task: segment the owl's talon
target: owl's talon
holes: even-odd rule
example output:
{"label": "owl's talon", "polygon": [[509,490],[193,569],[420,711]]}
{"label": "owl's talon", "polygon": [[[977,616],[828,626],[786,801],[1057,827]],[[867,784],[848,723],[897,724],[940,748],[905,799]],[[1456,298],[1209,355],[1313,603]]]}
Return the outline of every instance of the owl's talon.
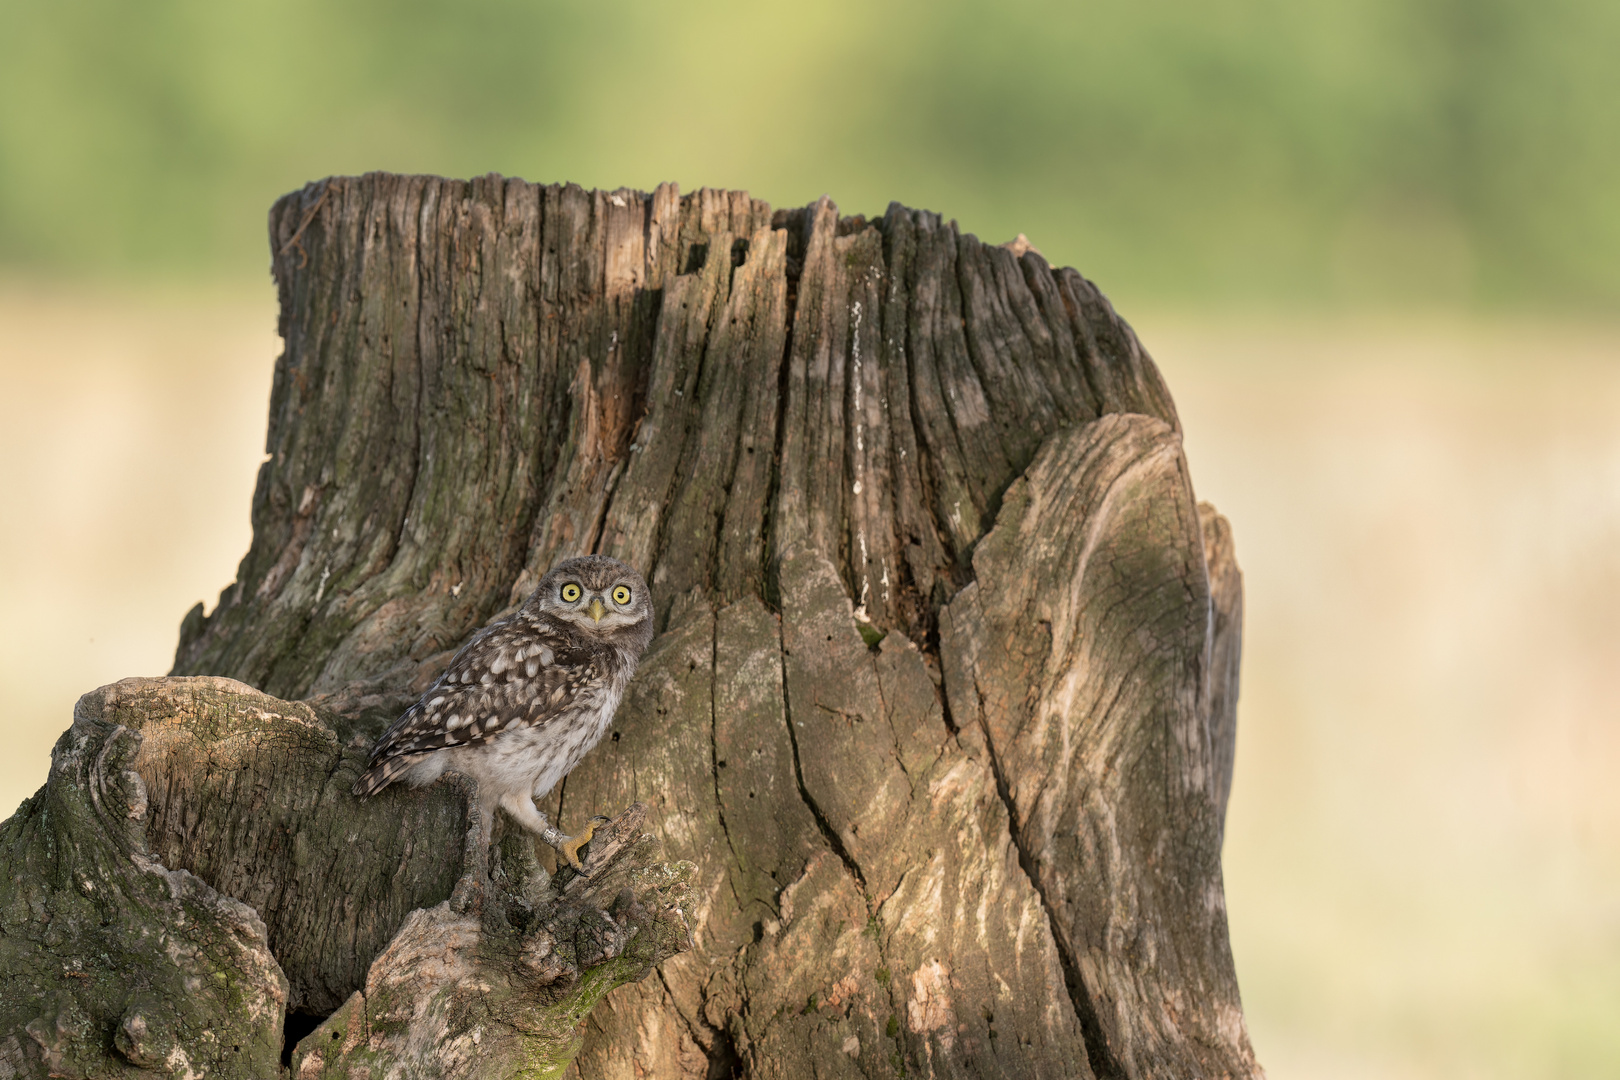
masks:
{"label": "owl's talon", "polygon": [[571,867],[577,871],[583,873],[583,866],[577,855],[580,848],[589,842],[597,829],[601,826],[609,823],[611,819],[598,815],[588,820],[579,834],[573,837],[566,837],[553,845]]}

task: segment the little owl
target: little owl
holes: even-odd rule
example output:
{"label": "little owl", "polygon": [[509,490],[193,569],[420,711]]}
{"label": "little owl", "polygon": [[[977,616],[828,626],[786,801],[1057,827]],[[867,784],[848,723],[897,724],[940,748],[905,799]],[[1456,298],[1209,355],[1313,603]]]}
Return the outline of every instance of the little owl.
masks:
{"label": "little owl", "polygon": [[360,796],[372,795],[401,778],[413,786],[427,785],[449,769],[477,780],[484,841],[488,845],[496,805],[553,847],[576,869],[582,868],[577,853],[604,818],[593,818],[576,838],[562,835],[535,806],[603,736],[632,674],[653,633],[651,600],[644,579],[628,565],[602,555],[565,560],[552,569],[518,611],[483,628],[458,652],[443,675],[382,735],[353,791]]}

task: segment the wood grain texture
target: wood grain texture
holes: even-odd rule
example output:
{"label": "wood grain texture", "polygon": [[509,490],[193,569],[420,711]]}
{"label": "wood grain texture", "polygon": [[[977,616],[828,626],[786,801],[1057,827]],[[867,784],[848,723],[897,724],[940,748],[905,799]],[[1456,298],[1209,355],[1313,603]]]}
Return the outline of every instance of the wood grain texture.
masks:
{"label": "wood grain texture", "polygon": [[[673,858],[693,862],[693,947],[590,1013],[578,1076],[1255,1076],[1227,943],[1218,851],[1234,733],[1242,590],[1227,529],[1194,503],[1171,396],[1137,337],[1090,282],[1029,252],[985,244],[934,214],[893,205],[880,218],[844,217],[830,201],[778,211],[740,192],[597,192],[490,177],[467,181],[376,174],[323,181],[278,201],[269,221],[286,350],[277,362],[266,460],[254,498],[254,543],[214,613],[186,617],[174,672],[231,676],[281,698],[305,698],[349,736],[373,734],[431,680],[473,630],[520,600],[559,558],[596,551],[633,563],[652,583],[659,628],[607,738],[547,801],[564,825],[638,801]],[[353,984],[322,970],[306,981],[327,1002]],[[231,856],[175,852],[227,882]]]}
{"label": "wood grain texture", "polygon": [[1148,417],[1120,413],[1050,439],[1033,465],[1006,493],[1000,518],[974,552],[975,581],[954,597],[942,616],[942,649],[952,709],[959,722],[983,727],[994,769],[1011,806],[1019,852],[1047,907],[1072,994],[1079,1007],[1095,1072],[1130,1077],[1161,1075],[1242,1076],[1254,1070],[1229,951],[1219,856],[1221,779],[1209,728],[1213,618],[1201,525],[1177,436],[1166,424]]}
{"label": "wood grain texture", "polygon": [[1211,593],[1212,619],[1207,711],[1214,775],[1213,795],[1222,834],[1233,780],[1242,644],[1243,604],[1242,576],[1235,559],[1235,549],[1230,523],[1207,502],[1198,505]]}
{"label": "wood grain texture", "polygon": [[277,362],[266,461],[254,499],[255,541],[213,614],[188,619],[175,673],[228,673],[283,698],[339,691],[357,680],[420,681],[478,624],[521,599],[551,564],[571,552],[610,551],[642,569],[665,607],[694,586],[727,600],[769,593],[769,564],[790,544],[806,542],[832,555],[841,577],[875,622],[925,643],[940,603],[971,576],[965,556],[987,527],[1003,491],[1050,433],[1109,412],[1141,412],[1177,425],[1169,393],[1130,330],[1083,277],[961,234],[934,214],[893,206],[880,221],[840,217],[830,202],[779,213],[739,192],[596,192],[489,177],[468,181],[377,174],[324,181],[279,201],[270,218],[285,351]]}

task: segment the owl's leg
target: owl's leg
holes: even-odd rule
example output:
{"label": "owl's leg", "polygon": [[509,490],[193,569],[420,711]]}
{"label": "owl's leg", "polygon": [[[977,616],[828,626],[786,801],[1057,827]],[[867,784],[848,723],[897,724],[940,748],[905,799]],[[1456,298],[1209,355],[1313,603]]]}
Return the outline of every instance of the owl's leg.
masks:
{"label": "owl's leg", "polygon": [[597,827],[611,820],[600,816],[591,818],[578,836],[570,837],[551,825],[546,815],[536,807],[531,797],[526,792],[509,794],[501,799],[500,805],[515,819],[562,855],[566,862],[577,871],[584,871],[578,856],[578,850],[589,842]]}
{"label": "owl's leg", "polygon": [[480,844],[482,849],[487,851],[491,845],[495,810],[498,804],[498,800],[480,797],[479,801],[480,819]]}

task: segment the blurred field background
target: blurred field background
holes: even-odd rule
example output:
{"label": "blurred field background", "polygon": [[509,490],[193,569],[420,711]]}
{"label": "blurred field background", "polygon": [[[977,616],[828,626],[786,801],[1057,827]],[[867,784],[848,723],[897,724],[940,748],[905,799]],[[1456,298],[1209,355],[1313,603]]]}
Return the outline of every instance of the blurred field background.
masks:
{"label": "blurred field background", "polygon": [[1620,213],[1620,6],[1606,0],[1246,0],[992,4],[449,3],[0,0],[0,684],[0,814],[37,788],[78,694],[122,676],[166,671],[182,613],[228,584],[249,540],[248,513],[277,341],[263,221],[274,197],[322,175],[384,169],[650,187],[659,182],[746,188],[780,206],[831,193],[845,212],[880,213],[890,198],[942,211],[991,242],[1023,232],[1055,263],[1075,265],[1103,287],[1159,360],[1180,405],[1195,485],[1233,521],[1248,601],[1237,771],[1225,854],[1234,951],[1257,1052],[1275,1080],[1620,1076]]}

